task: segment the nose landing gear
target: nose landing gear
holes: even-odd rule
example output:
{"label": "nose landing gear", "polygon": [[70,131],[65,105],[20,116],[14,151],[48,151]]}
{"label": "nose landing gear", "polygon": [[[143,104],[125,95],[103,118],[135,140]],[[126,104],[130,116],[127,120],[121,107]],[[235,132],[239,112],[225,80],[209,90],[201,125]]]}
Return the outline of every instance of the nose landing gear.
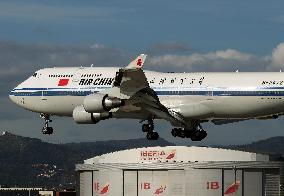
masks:
{"label": "nose landing gear", "polygon": [[40,114],[41,118],[43,118],[45,122],[43,128],[42,127],[42,132],[43,134],[47,134],[49,135],[53,133],[53,128],[49,126],[49,123],[53,121],[50,119],[50,115],[46,114],[41,114],[41,116]]}
{"label": "nose landing gear", "polygon": [[149,119],[147,124],[143,124],[142,127],[142,131],[147,133],[146,138],[149,140],[157,140],[159,138],[159,134],[158,133],[154,131],[154,126],[153,119]]}

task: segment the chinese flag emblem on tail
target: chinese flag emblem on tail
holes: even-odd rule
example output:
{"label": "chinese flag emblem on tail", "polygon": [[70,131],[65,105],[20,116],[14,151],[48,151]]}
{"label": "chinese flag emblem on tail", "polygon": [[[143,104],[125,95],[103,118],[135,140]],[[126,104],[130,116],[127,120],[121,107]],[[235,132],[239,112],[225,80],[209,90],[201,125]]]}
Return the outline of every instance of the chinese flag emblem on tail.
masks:
{"label": "chinese flag emblem on tail", "polygon": [[69,80],[70,79],[60,79],[58,83],[58,86],[66,86],[68,84]]}
{"label": "chinese flag emblem on tail", "polygon": [[142,67],[142,59],[140,58],[138,59],[136,65],[137,63],[138,68]]}

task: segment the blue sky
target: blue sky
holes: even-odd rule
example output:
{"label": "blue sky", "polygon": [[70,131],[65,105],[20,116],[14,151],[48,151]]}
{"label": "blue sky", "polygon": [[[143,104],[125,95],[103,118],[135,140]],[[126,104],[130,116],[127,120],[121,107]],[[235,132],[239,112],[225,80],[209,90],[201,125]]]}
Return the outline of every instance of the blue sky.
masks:
{"label": "blue sky", "polygon": [[22,42],[42,42],[78,44],[85,43],[87,44],[97,42],[120,48],[139,51],[154,43],[173,41],[179,41],[187,43],[197,50],[205,51],[228,48],[233,48],[250,52],[259,53],[265,53],[282,41],[284,19],[283,2],[279,1],[232,1],[222,0],[212,1],[208,0],[196,1],[178,1],[176,2],[168,0],[147,1],[125,1],[120,1],[23,1],[9,1],[0,3],[0,25],[5,28],[1,28],[1,38],[5,40],[12,40]]}
{"label": "blue sky", "polygon": [[[233,71],[237,69],[241,71],[275,71],[284,68],[284,12],[284,2],[275,0],[270,1],[260,0],[240,1],[228,0],[201,0],[197,1],[185,0],[174,1],[166,0],[151,0],[140,1],[126,0],[84,1],[66,0],[58,1],[52,0],[40,1],[36,0],[18,1],[0,1],[0,102],[4,110],[0,111],[0,129],[8,130],[21,135],[38,137],[49,141],[77,141],[115,139],[125,139],[145,136],[140,132],[140,126],[136,121],[112,120],[108,123],[104,122],[99,125],[84,126],[85,132],[79,131],[83,128],[73,123],[71,118],[57,119],[53,125],[59,129],[52,137],[42,136],[40,132],[42,121],[37,115],[16,107],[8,100],[7,95],[15,85],[37,69],[52,66],[65,66],[88,65],[92,64],[106,66],[112,65],[123,66],[139,53],[145,52],[149,55],[148,68],[163,71]],[[210,135],[202,144],[220,144],[243,143],[278,135],[284,135],[282,130],[283,118],[279,120],[263,121],[252,121],[223,126],[205,125]],[[161,134],[165,138],[180,144],[186,144],[191,142],[170,138],[170,126],[166,123],[159,122],[157,127],[163,130]],[[106,129],[110,130],[107,135],[102,132]],[[132,129],[136,131],[124,131]]]}

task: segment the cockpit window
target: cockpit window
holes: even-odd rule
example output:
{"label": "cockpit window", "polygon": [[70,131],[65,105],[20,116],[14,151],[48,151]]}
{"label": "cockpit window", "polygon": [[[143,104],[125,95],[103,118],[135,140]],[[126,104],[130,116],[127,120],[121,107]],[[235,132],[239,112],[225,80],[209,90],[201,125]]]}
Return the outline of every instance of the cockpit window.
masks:
{"label": "cockpit window", "polygon": [[37,75],[37,73],[35,73],[34,72],[33,77],[36,77]]}

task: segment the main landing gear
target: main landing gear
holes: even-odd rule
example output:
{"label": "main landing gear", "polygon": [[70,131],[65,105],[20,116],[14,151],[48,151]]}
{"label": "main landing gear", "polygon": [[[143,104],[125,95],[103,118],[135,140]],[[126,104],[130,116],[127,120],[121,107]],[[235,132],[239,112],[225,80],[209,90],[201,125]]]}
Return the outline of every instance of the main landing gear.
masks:
{"label": "main landing gear", "polygon": [[[200,124],[200,123],[195,122],[191,127],[181,128],[176,128],[172,129],[172,132],[171,132],[174,137],[189,138],[193,141],[200,141],[204,139],[207,135],[207,132],[203,130],[203,129]],[[148,123],[142,125],[142,131],[146,133],[147,133],[146,138],[149,140],[156,140],[159,138],[159,134],[158,133],[154,131],[154,126],[153,119],[148,119]]]}
{"label": "main landing gear", "polygon": [[142,125],[142,131],[147,133],[146,138],[149,140],[157,140],[159,138],[159,134],[158,133],[154,131],[154,126],[153,119],[149,119],[148,122],[148,123]]}
{"label": "main landing gear", "polygon": [[41,118],[43,118],[45,122],[43,128],[42,127],[42,132],[43,134],[47,134],[49,135],[53,133],[53,128],[51,127],[49,127],[49,122],[52,122],[51,118],[50,120],[50,115],[46,114],[41,114],[41,116],[40,114]]}
{"label": "main landing gear", "polygon": [[207,132],[203,130],[203,129],[199,123],[198,123],[190,129],[182,128],[176,128],[172,129],[172,132],[171,132],[174,137],[189,138],[193,141],[200,141],[204,139],[207,135]]}

